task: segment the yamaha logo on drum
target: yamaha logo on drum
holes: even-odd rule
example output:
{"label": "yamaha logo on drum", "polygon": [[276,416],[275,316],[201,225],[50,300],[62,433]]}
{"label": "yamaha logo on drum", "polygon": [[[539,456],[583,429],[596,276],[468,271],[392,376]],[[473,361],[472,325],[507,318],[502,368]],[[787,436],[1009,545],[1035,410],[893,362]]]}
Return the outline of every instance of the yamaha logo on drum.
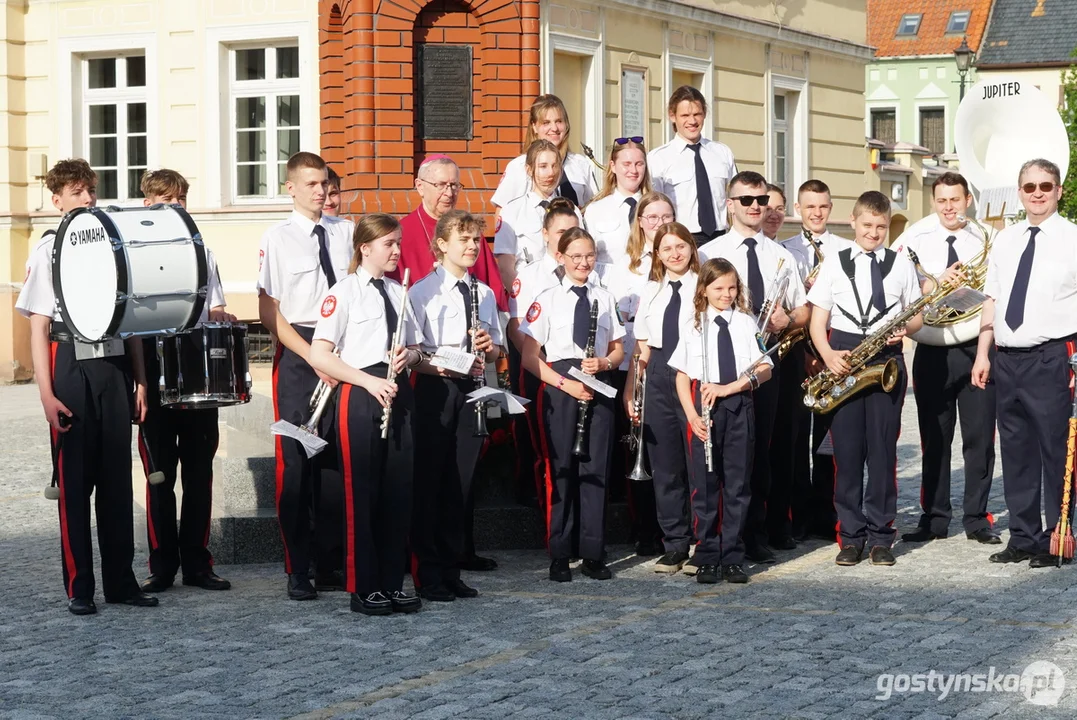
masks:
{"label": "yamaha logo on drum", "polygon": [[107,234],[102,226],[97,226],[78,230],[72,231],[70,242],[72,246],[98,242],[103,242],[108,240]]}

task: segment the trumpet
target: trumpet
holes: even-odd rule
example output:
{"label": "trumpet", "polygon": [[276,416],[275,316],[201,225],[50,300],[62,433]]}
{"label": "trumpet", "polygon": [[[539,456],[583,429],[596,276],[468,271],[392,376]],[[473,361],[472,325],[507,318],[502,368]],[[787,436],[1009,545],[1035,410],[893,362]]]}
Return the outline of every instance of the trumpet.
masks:
{"label": "trumpet", "polygon": [[767,295],[760,309],[757,327],[757,339],[761,351],[765,352],[771,338],[771,334],[767,329],[775,310],[788,290],[789,280],[788,276],[782,278],[781,274],[785,259],[780,257],[772,284],[772,289]]}
{"label": "trumpet", "polygon": [[[479,301],[478,282],[477,278],[472,278],[470,285],[470,296],[471,302],[470,325],[472,329],[471,344],[471,353],[478,355],[475,338],[480,326],[479,313]],[[474,437],[486,437],[490,435],[487,426],[487,402],[483,400],[475,401],[476,427]],[[474,380],[476,390],[482,389],[485,385],[485,376],[477,376]]]}
{"label": "trumpet", "polygon": [[[332,397],[333,389],[326,381],[320,381],[308,401],[308,418],[298,427],[286,420],[282,419],[272,424],[270,429],[273,434],[289,437],[299,442],[302,446],[307,457],[311,458],[324,450],[328,444],[324,439],[320,438],[318,431],[320,420],[327,408]],[[339,356],[339,348],[334,352]]]}
{"label": "trumpet", "polygon": [[803,236],[813,248],[815,255],[816,261],[815,265],[808,274],[805,280],[805,286],[810,289],[821,267],[824,257],[819,244],[814,238],[812,233],[808,228],[803,228],[802,232]]}
{"label": "trumpet", "polygon": [[636,481],[646,481],[651,479],[651,475],[647,472],[644,463],[644,443],[643,439],[645,406],[646,378],[646,370],[641,367],[640,354],[636,353],[633,358],[634,375],[636,379],[633,391],[633,411],[636,419],[633,424],[628,435],[622,439],[635,454],[635,462],[627,478]]}
{"label": "trumpet", "polygon": [[[400,311],[397,318],[397,324],[389,348],[389,363],[386,379],[390,382],[396,382],[396,373],[394,369],[393,356],[402,339],[407,306],[406,298],[410,277],[410,267],[404,270],[402,286],[402,300]],[[383,409],[381,427],[381,439],[387,439],[391,422],[392,406],[392,400]]]}
{"label": "trumpet", "polygon": [[[579,400],[575,439],[572,455],[585,457],[588,453],[586,446],[587,419],[589,408],[589,401]],[[597,299],[592,301],[589,321],[589,328],[587,345],[585,349],[585,358],[594,358],[598,319],[598,303]]]}

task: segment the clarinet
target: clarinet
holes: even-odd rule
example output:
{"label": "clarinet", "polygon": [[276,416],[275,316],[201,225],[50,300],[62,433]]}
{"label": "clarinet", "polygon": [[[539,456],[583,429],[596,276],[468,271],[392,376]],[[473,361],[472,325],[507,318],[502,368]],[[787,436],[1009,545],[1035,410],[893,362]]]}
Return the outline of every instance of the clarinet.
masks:
{"label": "clarinet", "polygon": [[[575,439],[574,446],[572,452],[575,456],[587,456],[586,441],[587,419],[589,408],[589,401],[579,400]],[[593,299],[590,313],[587,345],[585,349],[585,358],[594,358],[598,319],[598,301]]]}
{"label": "clarinet", "polygon": [[[476,335],[480,327],[479,312],[479,302],[478,281],[475,277],[470,284],[470,296],[471,302],[470,323],[472,334],[470,341],[472,353],[478,355],[476,348]],[[476,427],[474,437],[485,437],[489,436],[487,425],[486,401],[482,400],[475,401]],[[482,389],[485,385],[485,375],[474,377],[474,381],[476,390]]]}
{"label": "clarinet", "polygon": [[[393,356],[403,337],[404,322],[407,309],[407,300],[406,296],[410,277],[410,269],[405,269],[402,286],[402,301],[400,311],[397,318],[397,324],[389,347],[389,365],[386,379],[390,382],[396,382],[396,373],[394,369]],[[391,422],[392,406],[392,401],[383,409],[381,425],[381,439],[387,439]]]}

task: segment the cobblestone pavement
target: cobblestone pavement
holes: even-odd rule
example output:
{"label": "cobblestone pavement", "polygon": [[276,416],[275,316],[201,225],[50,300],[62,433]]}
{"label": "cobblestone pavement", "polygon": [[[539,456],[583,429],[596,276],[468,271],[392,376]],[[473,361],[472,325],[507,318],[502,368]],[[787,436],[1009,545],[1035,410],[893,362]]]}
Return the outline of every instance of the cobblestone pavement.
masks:
{"label": "cobblestone pavement", "polygon": [[[212,593],[177,586],[163,594],[156,610],[100,605],[97,617],[76,618],[65,611],[55,507],[40,494],[49,477],[46,435],[34,387],[0,387],[0,718],[80,717],[535,718],[871,717],[902,718],[1077,717],[1077,591],[1072,587],[1073,571],[990,565],[988,548],[966,540],[955,523],[956,536],[924,547],[896,546],[897,566],[838,568],[832,563],[837,548],[818,539],[804,544],[770,569],[753,568],[749,585],[700,586],[685,576],[658,576],[623,548],[613,548],[615,579],[601,583],[581,577],[564,587],[546,580],[547,561],[540,552],[496,553],[500,571],[466,578],[482,590],[480,599],[425,606],[418,615],[371,618],[349,613],[346,594],[323,594],[315,603],[287,601],[281,568],[267,565],[218,567],[235,585],[230,593]],[[910,692],[909,675],[930,673],[1021,674],[1033,661],[1048,661],[1060,667],[1068,684],[1057,707],[1032,704],[1010,679],[984,692],[941,692],[932,676],[932,691]],[[916,525],[920,457],[913,402],[909,397],[899,457],[899,529]],[[990,509],[1005,528],[1001,483],[997,478]],[[143,576],[144,551],[136,558]]]}

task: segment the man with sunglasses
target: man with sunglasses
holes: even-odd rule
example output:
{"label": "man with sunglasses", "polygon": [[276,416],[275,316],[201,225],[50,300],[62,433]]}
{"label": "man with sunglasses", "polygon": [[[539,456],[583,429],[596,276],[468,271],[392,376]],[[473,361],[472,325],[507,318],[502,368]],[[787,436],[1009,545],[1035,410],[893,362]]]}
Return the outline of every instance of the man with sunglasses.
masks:
{"label": "man with sunglasses", "polygon": [[[991,378],[996,385],[997,417],[1010,536],[1006,549],[989,557],[992,563],[1014,563],[1029,560],[1032,568],[1056,567],[1056,559],[1050,552],[1051,536],[1057,525],[1066,475],[1067,421],[1070,410],[1072,380],[1068,362],[1075,349],[1074,340],[1077,335],[1077,227],[1056,213],[1062,192],[1060,169],[1050,160],[1036,159],[1024,163],[1018,177],[1019,197],[1027,215],[1026,219],[999,232],[992,244],[985,286],[978,351],[972,371],[972,383],[983,390]],[[1047,527],[1041,523],[1041,493]],[[992,365],[990,353],[993,344],[997,351]]]}
{"label": "man with sunglasses", "polygon": [[[734,264],[747,290],[752,310],[758,317],[766,298],[776,294],[778,285],[785,279],[787,286],[784,295],[776,297],[775,307],[766,328],[772,345],[783,332],[806,325],[810,316],[806,301],[804,283],[793,255],[778,243],[767,238],[761,229],[770,199],[765,178],[757,172],[743,171],[735,175],[729,184],[726,206],[732,220],[731,231],[699,247],[700,261],[721,257]],[[745,553],[749,560],[759,563],[774,563],[776,558],[769,544],[766,522],[766,506],[771,486],[770,441],[777,409],[780,369],[775,365],[771,382],[765,383],[754,393],[756,425],[755,437],[756,443],[751,481],[751,497],[744,532]]]}
{"label": "man with sunglasses", "polygon": [[662,192],[674,200],[677,219],[693,233],[697,247],[724,234],[728,227],[725,210],[726,186],[729,178],[737,172],[732,151],[724,144],[706,139],[702,136],[707,116],[707,103],[701,92],[693,87],[685,85],[677,88],[671,95],[668,105],[668,116],[677,134],[670,142],[650,152],[648,156],[648,166],[655,192]]}

